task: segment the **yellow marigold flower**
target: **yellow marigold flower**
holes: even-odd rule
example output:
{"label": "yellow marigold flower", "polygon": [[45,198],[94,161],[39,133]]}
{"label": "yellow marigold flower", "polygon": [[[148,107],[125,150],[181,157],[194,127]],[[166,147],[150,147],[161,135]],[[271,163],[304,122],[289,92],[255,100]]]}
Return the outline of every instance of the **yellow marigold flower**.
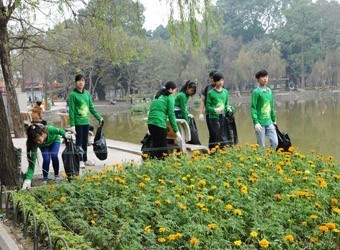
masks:
{"label": "yellow marigold flower", "polygon": [[160,229],[159,227],[159,232],[162,233],[166,231],[166,229],[162,227]]}
{"label": "yellow marigold flower", "polygon": [[313,219],[317,219],[319,217],[316,215],[311,215],[310,218]]}
{"label": "yellow marigold flower", "polygon": [[149,225],[145,227],[144,230],[148,233],[152,232],[151,231],[151,225]]}
{"label": "yellow marigold flower", "polygon": [[66,201],[68,199],[66,197],[62,196],[60,199],[60,201]]}
{"label": "yellow marigold flower", "polygon": [[339,201],[335,198],[332,198],[331,201],[332,204],[337,204],[338,202]]}
{"label": "yellow marigold flower", "polygon": [[195,245],[197,245],[199,242],[200,241],[196,238],[194,237],[190,239],[190,244]]}
{"label": "yellow marigold flower", "polygon": [[62,173],[61,175],[63,178],[67,178],[67,174],[66,173]]}
{"label": "yellow marigold flower", "polygon": [[165,202],[169,204],[171,204],[171,200],[170,199],[166,199]]}
{"label": "yellow marigold flower", "polygon": [[203,186],[206,185],[206,181],[203,179],[204,180],[200,180],[199,183],[199,184]]}
{"label": "yellow marigold flower", "polygon": [[254,231],[253,231],[249,234],[254,238],[256,238],[258,235],[258,233]]}
{"label": "yellow marigold flower", "polygon": [[335,228],[336,229],[331,230],[336,233],[340,233],[340,230],[339,230]]}
{"label": "yellow marigold flower", "polygon": [[328,232],[329,230],[327,226],[319,226],[318,230],[322,232]]}
{"label": "yellow marigold flower", "polygon": [[325,224],[327,225],[326,226],[330,229],[335,229],[336,227],[336,225],[334,223],[330,222],[329,222]]}
{"label": "yellow marigold flower", "polygon": [[279,202],[280,200],[281,202],[282,198],[280,194],[276,194],[276,198]]}
{"label": "yellow marigold flower", "polygon": [[323,187],[321,188],[326,187],[327,187],[327,182],[323,181],[320,183],[320,187]]}
{"label": "yellow marigold flower", "polygon": [[331,210],[334,212],[338,214],[340,213],[340,209],[336,207],[335,207]]}
{"label": "yellow marigold flower", "polygon": [[230,204],[227,204],[226,207],[226,209],[228,212],[232,210],[233,208],[234,207]]}
{"label": "yellow marigold flower", "polygon": [[182,234],[180,233],[176,233],[175,236],[177,238],[181,238],[182,236]]}
{"label": "yellow marigold flower", "polygon": [[212,224],[208,224],[209,229],[215,229],[217,225],[214,223],[210,223]]}
{"label": "yellow marigold flower", "polygon": [[242,211],[240,209],[236,209],[235,208],[234,213],[240,216],[242,215]]}
{"label": "yellow marigold flower", "polygon": [[270,243],[269,242],[268,240],[264,239],[262,239],[259,243],[260,247],[263,248],[268,248]]}
{"label": "yellow marigold flower", "polygon": [[199,199],[203,199],[204,197],[205,196],[201,194],[197,194],[197,196]]}
{"label": "yellow marigold flower", "polygon": [[215,153],[216,152],[216,148],[212,148],[210,151],[211,153]]}
{"label": "yellow marigold flower", "polygon": [[241,246],[242,245],[242,241],[240,240],[236,240],[235,242],[234,240],[234,245],[237,246]]}
{"label": "yellow marigold flower", "polygon": [[217,189],[217,187],[218,186],[214,185],[212,186],[211,187],[212,191],[213,190]]}
{"label": "yellow marigold flower", "polygon": [[161,201],[160,200],[157,200],[156,199],[155,204],[160,205],[161,205]]}
{"label": "yellow marigold flower", "polygon": [[318,238],[312,237],[311,239],[310,237],[310,242],[313,243],[314,243],[318,242]]}
{"label": "yellow marigold flower", "polygon": [[141,182],[140,182],[138,186],[141,188],[145,187],[145,183]]}
{"label": "yellow marigold flower", "polygon": [[294,242],[294,236],[290,234],[286,236],[285,237],[285,241],[290,242],[290,243]]}
{"label": "yellow marigold flower", "polygon": [[226,163],[226,168],[229,168],[227,169],[231,168],[231,163]]}
{"label": "yellow marigold flower", "polygon": [[229,188],[230,186],[230,184],[226,182],[224,182],[224,187]]}
{"label": "yellow marigold flower", "polygon": [[176,235],[175,234],[171,234],[168,236],[168,240],[171,241],[175,240],[176,239]]}
{"label": "yellow marigold flower", "polygon": [[93,170],[94,169],[90,167],[86,170],[89,172],[92,172]]}
{"label": "yellow marigold flower", "polygon": [[197,203],[197,205],[196,203],[197,207],[202,208],[205,206],[203,203]]}
{"label": "yellow marigold flower", "polygon": [[157,241],[161,243],[167,242],[166,241],[166,239],[164,238],[158,238]]}
{"label": "yellow marigold flower", "polygon": [[305,170],[304,174],[305,173],[306,174],[310,174],[310,171],[309,170]]}
{"label": "yellow marigold flower", "polygon": [[305,221],[301,223],[303,227],[304,226],[307,226],[307,222]]}
{"label": "yellow marigold flower", "polygon": [[96,221],[95,220],[91,220],[91,224],[96,224]]}
{"label": "yellow marigold flower", "polygon": [[208,196],[206,197],[210,200],[214,200],[214,196]]}

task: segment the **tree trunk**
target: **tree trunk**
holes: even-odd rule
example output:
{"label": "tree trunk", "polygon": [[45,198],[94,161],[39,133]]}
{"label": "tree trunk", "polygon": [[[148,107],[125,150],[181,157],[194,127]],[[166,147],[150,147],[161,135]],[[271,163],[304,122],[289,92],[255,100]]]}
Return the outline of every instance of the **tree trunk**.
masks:
{"label": "tree trunk", "polygon": [[[13,85],[13,76],[12,72],[10,55],[9,46],[9,42],[7,26],[7,19],[4,18],[4,16],[0,15],[0,56],[2,71],[6,88],[7,95],[9,102],[10,113],[12,118],[13,124],[13,128],[15,137],[25,137],[23,120],[22,119],[20,113],[17,96],[15,89]],[[3,123],[7,123],[6,119],[2,119],[0,122],[0,126]]]}
{"label": "tree trunk", "polygon": [[[0,132],[0,139],[1,143],[0,152],[0,159],[2,159],[0,165],[0,176],[1,184],[7,187],[13,187],[19,185],[19,171],[16,160],[16,157],[12,140],[8,123],[6,119],[1,119]],[[6,117],[6,113],[4,104],[2,94],[0,94],[0,117],[4,118]]]}

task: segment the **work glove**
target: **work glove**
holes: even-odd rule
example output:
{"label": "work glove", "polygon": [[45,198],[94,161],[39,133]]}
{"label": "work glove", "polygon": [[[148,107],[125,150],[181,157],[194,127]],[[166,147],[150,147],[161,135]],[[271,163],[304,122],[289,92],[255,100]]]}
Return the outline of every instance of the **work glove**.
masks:
{"label": "work glove", "polygon": [[25,181],[23,183],[22,190],[30,189],[31,187],[31,180],[27,179],[25,179]]}
{"label": "work glove", "polygon": [[71,132],[66,132],[65,137],[67,139],[72,139],[72,137],[73,133]]}
{"label": "work glove", "polygon": [[191,114],[188,114],[189,119],[190,118],[194,118],[195,117]]}
{"label": "work glove", "polygon": [[262,128],[262,126],[258,123],[256,124],[255,124],[254,128],[256,132],[261,132]]}
{"label": "work glove", "polygon": [[271,122],[275,125],[277,125],[277,122],[275,121]]}
{"label": "work glove", "polygon": [[199,119],[200,121],[204,121],[204,116],[201,112],[201,114],[199,114]]}
{"label": "work glove", "polygon": [[76,135],[76,133],[75,126],[72,126],[69,130],[70,132]]}
{"label": "work glove", "polygon": [[216,108],[215,107],[214,112],[219,115],[223,114],[223,112],[224,110],[220,108]]}
{"label": "work glove", "polygon": [[176,136],[178,140],[182,140],[182,139],[181,135],[179,131],[177,131],[176,134]]}
{"label": "work glove", "polygon": [[101,117],[99,121],[99,126],[103,126],[104,121],[105,120]]}

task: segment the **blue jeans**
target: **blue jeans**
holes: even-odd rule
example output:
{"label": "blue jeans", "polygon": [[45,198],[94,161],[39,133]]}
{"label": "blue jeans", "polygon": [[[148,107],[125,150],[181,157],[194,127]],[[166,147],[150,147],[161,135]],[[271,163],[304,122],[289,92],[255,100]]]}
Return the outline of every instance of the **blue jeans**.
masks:
{"label": "blue jeans", "polygon": [[76,134],[76,145],[82,147],[82,148],[84,151],[83,157],[82,157],[81,161],[86,162],[87,160],[87,149],[88,141],[89,125],[77,125],[75,126]]}
{"label": "blue jeans", "polygon": [[277,148],[278,144],[278,140],[275,127],[272,123],[266,126],[262,126],[262,128],[260,132],[256,132],[257,142],[261,147],[266,147],[266,140],[265,136],[267,136],[270,142],[270,147],[275,150]]}
{"label": "blue jeans", "polygon": [[60,146],[60,142],[55,142],[50,145],[51,146],[45,147],[41,147],[40,149],[42,153],[43,161],[43,177],[46,182],[48,179],[49,168],[50,162],[51,157],[52,159],[52,163],[55,175],[56,176],[60,175],[59,174],[59,162],[58,155]]}

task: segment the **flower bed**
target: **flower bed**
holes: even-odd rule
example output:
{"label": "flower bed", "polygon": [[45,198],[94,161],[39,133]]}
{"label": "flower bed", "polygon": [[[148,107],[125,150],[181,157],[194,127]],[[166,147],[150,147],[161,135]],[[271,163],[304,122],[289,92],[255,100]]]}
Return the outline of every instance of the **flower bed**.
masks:
{"label": "flower bed", "polygon": [[138,166],[133,163],[107,167],[106,171],[94,172],[89,169],[88,173],[68,184],[41,187],[32,191],[42,204],[55,214],[71,229],[92,243],[92,248],[105,249],[230,249],[236,248],[249,249],[267,248],[272,249],[336,249],[340,241],[339,231],[340,219],[339,215],[340,167],[332,162],[332,156],[325,157],[312,153],[308,156],[295,152],[293,147],[288,153],[267,151],[259,152],[256,144],[216,151],[212,156],[197,152],[187,157],[176,154],[163,161],[146,160]]}

